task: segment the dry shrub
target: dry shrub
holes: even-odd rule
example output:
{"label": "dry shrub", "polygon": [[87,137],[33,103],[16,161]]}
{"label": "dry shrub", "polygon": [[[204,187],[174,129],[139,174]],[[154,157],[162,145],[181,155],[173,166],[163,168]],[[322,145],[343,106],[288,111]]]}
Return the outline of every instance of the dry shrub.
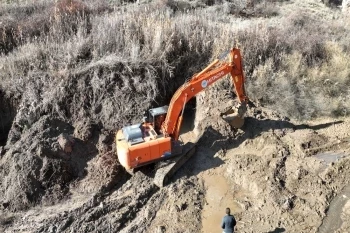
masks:
{"label": "dry shrub", "polygon": [[[18,46],[25,44],[27,42],[44,38],[49,34],[52,39],[61,40],[65,40],[73,34],[77,33],[78,27],[82,28],[83,26],[88,33],[91,28],[90,19],[90,9],[82,2],[74,0],[62,0],[55,3],[51,2],[29,3],[20,6],[12,5],[0,9],[0,53],[4,53],[6,54]],[[106,8],[101,5],[94,12],[101,13]]]}
{"label": "dry shrub", "polygon": [[75,0],[60,0],[55,4],[54,11],[54,17],[58,20],[62,17],[67,16],[65,15],[74,16],[78,16],[76,15],[83,16],[89,14],[89,10],[85,4],[79,1]]}
{"label": "dry shrub", "polygon": [[[255,0],[237,1],[233,0],[231,1],[221,1],[220,4],[222,4],[224,8],[224,12],[227,14],[232,14],[238,17],[247,18],[260,17],[264,17],[266,18],[276,16],[278,15],[278,5],[275,3],[280,1],[268,0]],[[215,2],[216,5],[219,2]]]}
{"label": "dry shrub", "polygon": [[102,154],[90,161],[88,164],[86,177],[80,182],[77,187],[80,192],[88,192],[86,193],[94,192],[101,189],[103,187],[107,187],[107,188],[117,182],[119,177],[117,175],[122,169],[120,165],[118,164],[117,159],[114,153],[110,151],[104,154]]}
{"label": "dry shrub", "polygon": [[350,114],[350,88],[349,90],[350,82],[350,63],[348,58],[350,54],[341,47],[338,43],[332,42],[326,42],[325,47],[326,51],[329,57],[329,62],[323,64],[319,67],[308,70],[308,75],[312,80],[312,84],[318,86],[321,90],[323,98],[329,112],[337,116],[344,116]]}
{"label": "dry shrub", "polygon": [[[112,129],[141,120],[141,113],[152,105],[167,104],[176,88],[183,83],[186,79],[202,69],[212,58],[217,56],[235,44],[241,48],[243,54],[249,94],[252,98],[265,100],[265,104],[278,102],[265,97],[274,89],[279,88],[283,84],[288,90],[288,103],[294,106],[280,111],[290,114],[297,112],[299,117],[316,116],[320,110],[303,110],[317,107],[304,107],[303,100],[307,106],[321,106],[312,96],[317,96],[318,89],[312,93],[306,88],[295,88],[296,82],[290,84],[290,75],[295,81],[310,73],[306,70],[316,68],[328,63],[332,56],[325,46],[327,41],[335,39],[346,52],[348,48],[347,37],[350,31],[336,21],[318,22],[308,15],[300,13],[291,15],[282,22],[283,27],[277,26],[270,26],[261,22],[244,29],[237,30],[224,21],[226,17],[217,19],[219,23],[213,24],[212,21],[218,17],[217,13],[205,15],[201,12],[169,14],[167,11],[159,10],[152,4],[145,8],[131,7],[122,14],[117,12],[91,18],[91,33],[87,32],[84,18],[80,18],[86,8],[78,3],[62,1],[59,12],[65,12],[77,16],[76,32],[62,35],[61,30],[52,30],[47,38],[23,45],[16,54],[1,58],[2,70],[0,74],[1,86],[10,92],[25,96],[22,110],[23,118],[30,113],[34,113],[34,120],[44,113],[54,115],[75,122],[86,119],[108,129]],[[261,69],[266,69],[266,76],[276,77],[275,86],[258,88],[264,81],[256,79],[261,76]],[[306,67],[296,74],[284,63],[298,56],[302,57],[297,66]],[[254,4],[274,4],[269,1],[261,1]],[[332,26],[334,34],[330,33],[328,26]],[[295,93],[299,94],[292,100]]]}
{"label": "dry shrub", "polygon": [[49,5],[48,3],[40,3],[36,4],[27,4],[19,6],[12,6],[0,8],[0,54],[5,53],[6,54],[11,51],[18,46],[24,43],[29,39],[36,38],[47,33],[49,29],[48,17]]}
{"label": "dry shrub", "polygon": [[170,0],[157,0],[155,3],[155,4],[159,9],[163,9],[165,10],[169,9],[173,12],[178,12],[176,11],[184,12],[190,10],[194,8],[191,3],[187,2],[188,1]]}
{"label": "dry shrub", "polygon": [[83,2],[76,0],[59,0],[53,8],[53,13],[51,18],[52,22],[53,29],[58,31],[54,33],[57,34],[58,32],[61,36],[66,37],[77,32],[79,26],[85,28],[89,32],[91,28],[90,19],[90,10]]}
{"label": "dry shrub", "polygon": [[[333,21],[321,23],[306,14],[298,13],[289,16],[281,25],[272,26],[261,23],[239,30],[235,29],[230,22],[224,21],[228,17],[218,18],[218,14],[209,12],[205,15],[201,12],[169,14],[151,4],[147,7],[131,7],[123,13],[116,12],[90,18],[91,33],[87,32],[85,15],[89,15],[86,6],[74,1],[60,1],[56,7],[59,14],[58,23],[62,16],[74,16],[77,23],[74,32],[61,33],[60,28],[50,31],[50,36],[24,45],[14,54],[1,59],[2,69],[0,76],[2,88],[21,97],[25,96],[23,106],[24,113],[34,112],[37,117],[44,113],[54,115],[75,122],[85,119],[110,129],[140,120],[140,113],[152,105],[167,104],[174,90],[189,77],[203,68],[212,58],[217,56],[235,44],[242,49],[247,79],[247,86],[253,90],[249,95],[253,98],[272,101],[271,98],[261,98],[271,91],[257,88],[263,81],[257,80],[262,69],[266,69],[266,75],[277,76],[285,86],[292,85],[291,90],[295,90],[294,84],[288,81],[292,75],[297,80],[308,74],[308,70],[327,64],[331,58],[325,44],[328,40],[336,39],[346,52],[348,30],[341,25],[336,25]],[[309,96],[315,96],[306,89],[301,88],[299,96],[293,101],[288,101],[296,106],[285,112],[302,111],[303,107],[298,107],[303,100],[311,101]],[[285,65],[286,61],[301,56],[300,67],[305,67],[302,72],[292,73],[290,66]],[[255,1],[249,7],[256,7],[260,4],[273,5],[275,1]],[[332,26],[334,34],[329,33],[328,26]],[[308,116],[316,114],[299,113]],[[312,101],[309,105],[319,105]],[[287,98],[291,99],[294,92]]]}
{"label": "dry shrub", "polygon": [[[297,27],[298,31],[295,31],[294,27],[285,28],[288,33],[283,35],[277,34],[274,36],[275,40],[266,40],[266,43],[261,43],[260,50],[255,50],[259,58],[251,61],[248,56],[248,70],[250,65],[254,64],[251,69],[252,73],[248,85],[248,92],[250,96],[257,99],[262,103],[274,108],[285,115],[297,118],[313,118],[321,115],[334,116],[343,116],[348,114],[350,109],[346,100],[349,96],[347,86],[350,81],[350,65],[346,58],[349,55],[339,43],[332,43],[328,42],[329,36],[319,27],[317,32],[311,29],[310,21],[298,18],[297,22],[303,24],[303,27]],[[281,45],[286,44],[278,50],[271,50],[274,43]],[[311,30],[314,34],[306,36]],[[269,54],[268,51],[272,51],[276,54]],[[292,22],[292,26],[296,22]]]}
{"label": "dry shrub", "polygon": [[0,25],[0,55],[1,53],[5,53],[5,54],[12,50],[16,45],[17,44],[14,31],[15,29],[14,22],[10,21],[6,22],[2,21]]}

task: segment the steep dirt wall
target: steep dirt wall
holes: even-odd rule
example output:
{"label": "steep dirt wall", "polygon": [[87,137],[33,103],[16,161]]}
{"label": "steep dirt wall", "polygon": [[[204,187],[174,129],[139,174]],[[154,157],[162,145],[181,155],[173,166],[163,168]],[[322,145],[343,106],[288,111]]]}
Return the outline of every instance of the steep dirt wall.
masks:
{"label": "steep dirt wall", "polygon": [[11,98],[6,97],[4,93],[0,90],[0,145],[5,143],[12,124],[14,118],[16,114],[16,103],[12,101],[11,102]]}

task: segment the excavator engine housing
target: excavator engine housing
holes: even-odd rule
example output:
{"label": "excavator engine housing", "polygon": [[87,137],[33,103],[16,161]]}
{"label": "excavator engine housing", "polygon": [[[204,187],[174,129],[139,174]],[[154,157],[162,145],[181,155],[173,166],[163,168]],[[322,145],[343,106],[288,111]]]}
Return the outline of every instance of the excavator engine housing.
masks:
{"label": "excavator engine housing", "polygon": [[144,123],[124,127],[117,132],[116,138],[117,152],[118,158],[122,166],[123,166],[128,170],[139,167],[162,160],[167,159],[170,157],[181,154],[182,150],[182,146],[181,143],[175,141],[170,137],[164,137],[160,130],[167,114],[168,106],[164,106],[162,107],[154,108],[149,110],[149,115]]}

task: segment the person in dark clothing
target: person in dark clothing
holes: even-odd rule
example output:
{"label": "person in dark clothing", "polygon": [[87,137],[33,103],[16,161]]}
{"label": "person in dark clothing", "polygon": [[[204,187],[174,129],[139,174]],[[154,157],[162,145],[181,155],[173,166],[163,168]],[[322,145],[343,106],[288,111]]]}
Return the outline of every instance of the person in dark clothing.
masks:
{"label": "person in dark clothing", "polygon": [[234,228],[236,224],[236,221],[233,215],[230,214],[230,208],[226,208],[226,215],[223,217],[221,226],[223,230],[223,233],[232,233],[234,232]]}

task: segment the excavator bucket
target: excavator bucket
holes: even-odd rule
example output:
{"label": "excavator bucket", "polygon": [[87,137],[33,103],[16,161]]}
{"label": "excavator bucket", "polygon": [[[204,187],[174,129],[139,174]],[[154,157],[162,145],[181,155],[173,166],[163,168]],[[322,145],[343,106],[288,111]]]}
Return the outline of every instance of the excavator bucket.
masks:
{"label": "excavator bucket", "polygon": [[222,118],[227,122],[233,127],[235,128],[239,128],[243,127],[244,123],[244,115],[247,109],[245,104],[240,104],[239,106],[232,108],[221,114]]}
{"label": "excavator bucket", "polygon": [[243,118],[239,116],[237,115],[239,114],[228,114],[230,115],[223,116],[223,119],[231,125],[231,126],[235,128],[239,128],[243,127],[244,123],[244,118]]}

